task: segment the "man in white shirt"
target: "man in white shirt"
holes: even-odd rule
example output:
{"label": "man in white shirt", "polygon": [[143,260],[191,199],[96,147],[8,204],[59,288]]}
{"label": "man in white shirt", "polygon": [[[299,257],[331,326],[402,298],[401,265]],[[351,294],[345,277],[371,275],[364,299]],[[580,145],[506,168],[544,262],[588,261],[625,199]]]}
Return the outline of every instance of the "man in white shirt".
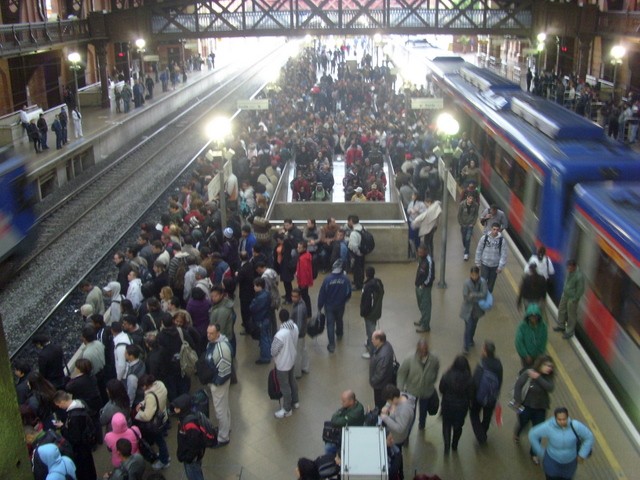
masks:
{"label": "man in white shirt", "polygon": [[282,408],[274,413],[276,418],[284,418],[292,415],[293,408],[299,408],[298,389],[294,373],[294,368],[296,357],[296,347],[299,333],[298,328],[294,322],[290,319],[289,312],[283,309],[279,313],[279,318],[281,322],[281,327],[275,335],[271,345],[271,355],[274,359],[275,363],[276,373],[280,386],[283,397]]}
{"label": "man in white shirt", "polygon": [[117,380],[122,380],[125,374],[126,366],[125,350],[127,345],[131,345],[132,343],[129,334],[123,330],[121,322],[118,321],[111,324],[111,329],[113,337],[114,353],[116,376]]}

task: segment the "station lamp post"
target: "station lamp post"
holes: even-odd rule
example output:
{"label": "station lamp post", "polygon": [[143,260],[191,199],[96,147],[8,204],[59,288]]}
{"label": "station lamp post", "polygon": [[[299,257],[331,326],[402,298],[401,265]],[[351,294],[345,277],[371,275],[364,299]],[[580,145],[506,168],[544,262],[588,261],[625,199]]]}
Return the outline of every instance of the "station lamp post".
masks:
{"label": "station lamp post", "polygon": [[447,288],[445,277],[446,263],[447,230],[448,228],[448,204],[449,194],[448,187],[450,174],[451,148],[450,143],[451,137],[457,134],[459,130],[459,123],[451,114],[444,112],[439,115],[436,122],[437,131],[444,136],[444,145],[442,159],[444,163],[443,195],[442,212],[443,217],[442,222],[442,243],[440,265],[440,280],[438,284],[438,288]]}
{"label": "station lamp post", "polygon": [[379,51],[382,44],[382,37],[380,33],[376,33],[373,38],[376,51],[376,67],[379,67],[379,60],[380,54],[379,56]]}
{"label": "station lamp post", "polygon": [[616,45],[612,48],[610,53],[612,58],[611,61],[614,69],[613,74],[613,87],[612,98],[615,103],[616,97],[616,91],[617,71],[618,67],[622,62],[623,57],[626,55],[626,48],[620,45]]}
{"label": "station lamp post", "polygon": [[210,149],[211,160],[219,159],[220,167],[218,174],[219,186],[219,206],[221,214],[221,223],[223,230],[227,224],[227,210],[225,188],[225,172],[224,143],[225,138],[231,133],[231,122],[229,118],[223,117],[217,117],[208,124],[206,128],[207,135],[211,142],[212,151]]}
{"label": "station lamp post", "polygon": [[542,32],[536,36],[537,41],[538,63],[536,67],[536,72],[539,78],[543,70],[541,63],[542,63],[541,58],[543,53],[545,49],[545,42],[547,37],[546,33]]}
{"label": "station lamp post", "polygon": [[78,71],[81,67],[80,63],[81,57],[78,52],[72,52],[68,54],[68,59],[71,64],[70,68],[74,71],[74,79],[76,107],[79,113],[80,111],[80,100],[78,87],[77,74]]}
{"label": "station lamp post", "polygon": [[142,38],[138,38],[135,42],[139,56],[140,65],[140,69],[138,77],[139,79],[143,77],[144,72],[143,63],[143,54],[145,51],[146,41]]}

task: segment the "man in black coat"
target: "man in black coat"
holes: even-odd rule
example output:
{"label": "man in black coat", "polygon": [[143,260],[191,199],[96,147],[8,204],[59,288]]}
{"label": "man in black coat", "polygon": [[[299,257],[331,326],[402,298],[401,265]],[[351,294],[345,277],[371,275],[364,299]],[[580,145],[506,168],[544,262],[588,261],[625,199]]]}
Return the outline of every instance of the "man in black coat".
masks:
{"label": "man in black coat", "polygon": [[[166,362],[166,366],[164,382],[168,392],[168,397],[170,401],[185,393],[189,393],[191,381],[189,376],[182,376],[179,358],[182,342],[178,329],[173,323],[173,318],[164,318],[163,323],[164,329],[160,331],[157,338],[159,347]],[[184,338],[194,350],[197,350],[195,342],[185,329],[182,332]]]}
{"label": "man in black coat", "polygon": [[249,307],[254,297],[253,281],[258,276],[255,270],[255,265],[253,260],[249,260],[246,252],[240,252],[241,266],[236,275],[236,278],[239,289],[239,295],[242,324],[244,330],[241,334],[250,333],[251,325],[251,315]]}
{"label": "man in black coat", "polygon": [[120,292],[124,295],[126,295],[128,288],[129,283],[128,279],[128,275],[131,270],[131,267],[126,259],[125,254],[121,251],[119,251],[114,254],[113,260],[115,265],[118,269],[117,281],[121,286]]}
{"label": "man in black coat", "polygon": [[64,387],[65,382],[64,367],[64,357],[62,348],[58,345],[52,344],[49,337],[44,334],[35,334],[32,339],[32,343],[38,351],[38,368],[43,377],[52,383],[56,389],[60,389]]}
{"label": "man in black coat", "polygon": [[[475,436],[480,444],[486,443],[487,439],[487,434],[496,404],[503,378],[503,367],[501,361],[495,357],[495,345],[492,341],[486,340],[483,347],[481,360],[474,372],[473,379],[474,393],[469,411],[469,415]],[[495,399],[489,398],[484,406],[477,397],[480,386],[483,381],[483,375],[485,375],[485,370],[492,373],[497,381],[497,388],[494,393]]]}
{"label": "man in black coat", "polygon": [[187,394],[182,394],[172,402],[172,409],[177,415],[180,421],[177,437],[177,458],[184,466],[186,478],[191,479],[204,478],[202,470],[202,459],[205,453],[205,448],[204,436],[198,423],[197,417],[192,411],[192,406],[191,397]]}

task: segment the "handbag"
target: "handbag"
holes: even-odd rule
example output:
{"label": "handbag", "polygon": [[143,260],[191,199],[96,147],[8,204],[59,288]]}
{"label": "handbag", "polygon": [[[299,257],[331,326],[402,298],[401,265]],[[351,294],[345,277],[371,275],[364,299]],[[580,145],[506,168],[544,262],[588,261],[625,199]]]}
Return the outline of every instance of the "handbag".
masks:
{"label": "handbag", "polygon": [[138,449],[143,458],[150,463],[154,463],[159,457],[157,453],[153,449],[147,440],[140,436],[135,429],[131,429],[136,437],[138,442]]}
{"label": "handbag", "polygon": [[[577,433],[573,426],[572,421],[570,421],[569,424],[571,429],[576,437],[576,454],[579,454],[580,448],[581,450],[582,440]],[[591,457],[592,453],[592,449],[591,448],[587,454],[587,458]]]}
{"label": "handbag", "polygon": [[427,410],[428,414],[433,416],[436,415],[439,409],[440,405],[440,399],[437,390],[434,390],[434,393],[429,397],[427,405]]}
{"label": "handbag", "polygon": [[147,433],[151,435],[156,435],[160,434],[164,431],[167,421],[168,417],[165,411],[161,410],[158,398],[156,394],[152,392],[148,392],[153,395],[156,401],[157,408],[155,413],[151,420],[147,422],[140,422],[138,426]]}
{"label": "handbag", "polygon": [[341,444],[342,436],[342,427],[337,427],[333,425],[331,421],[325,421],[323,428],[322,437],[323,441],[327,443],[331,443],[339,446]]}

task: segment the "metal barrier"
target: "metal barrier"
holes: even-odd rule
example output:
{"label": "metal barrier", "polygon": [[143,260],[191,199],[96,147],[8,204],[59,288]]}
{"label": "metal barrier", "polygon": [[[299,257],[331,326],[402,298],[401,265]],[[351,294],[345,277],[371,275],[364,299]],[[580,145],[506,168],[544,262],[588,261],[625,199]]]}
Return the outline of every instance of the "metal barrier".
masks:
{"label": "metal barrier", "polygon": [[4,57],[24,53],[59,44],[81,40],[87,40],[91,38],[88,20],[74,19],[76,20],[59,20],[55,22],[45,22],[4,25],[0,25],[0,57]]}

